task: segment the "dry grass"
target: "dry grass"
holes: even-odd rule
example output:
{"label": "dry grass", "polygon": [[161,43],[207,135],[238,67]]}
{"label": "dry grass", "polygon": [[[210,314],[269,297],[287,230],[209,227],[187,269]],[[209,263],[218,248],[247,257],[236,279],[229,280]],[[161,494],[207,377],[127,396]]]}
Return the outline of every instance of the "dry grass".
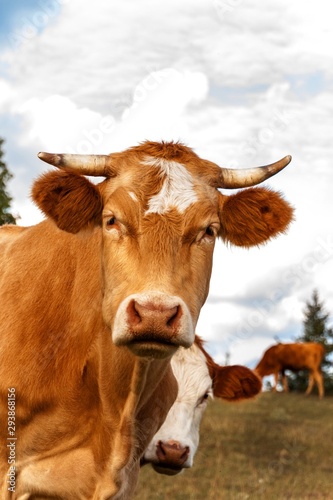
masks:
{"label": "dry grass", "polygon": [[257,400],[238,404],[226,404],[219,401],[211,402],[204,417],[201,430],[201,441],[193,468],[173,477],[163,476],[156,473],[148,466],[142,468],[136,500],[209,500],[333,500],[333,397],[328,397],[321,401],[315,396],[307,398],[300,394],[264,393]]}

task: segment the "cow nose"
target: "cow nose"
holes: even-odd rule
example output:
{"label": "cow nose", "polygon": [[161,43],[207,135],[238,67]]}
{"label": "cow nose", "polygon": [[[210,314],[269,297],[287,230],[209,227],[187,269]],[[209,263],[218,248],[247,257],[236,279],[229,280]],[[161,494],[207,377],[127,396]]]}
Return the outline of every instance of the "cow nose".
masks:
{"label": "cow nose", "polygon": [[176,305],[168,306],[170,305],[156,304],[152,301],[146,302],[139,302],[134,299],[130,301],[127,310],[127,323],[134,333],[142,333],[154,330],[166,334],[173,335],[177,332],[182,314],[181,305]]}
{"label": "cow nose", "polygon": [[157,445],[156,453],[158,459],[161,464],[166,464],[171,465],[177,467],[181,467],[185,463],[188,458],[190,450],[189,446],[183,446],[177,441],[169,441],[165,442],[159,441]]}

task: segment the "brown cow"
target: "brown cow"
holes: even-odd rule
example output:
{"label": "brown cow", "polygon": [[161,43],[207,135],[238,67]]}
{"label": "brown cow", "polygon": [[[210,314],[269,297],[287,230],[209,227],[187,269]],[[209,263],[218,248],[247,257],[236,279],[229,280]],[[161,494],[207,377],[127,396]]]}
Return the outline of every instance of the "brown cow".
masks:
{"label": "brown cow", "polygon": [[269,348],[264,354],[262,358],[256,367],[255,372],[261,377],[274,374],[275,380],[274,390],[276,390],[280,372],[282,376],[282,382],[284,390],[288,392],[288,384],[285,372],[287,370],[296,371],[305,370],[309,370],[309,383],[306,391],[306,395],[310,395],[315,381],[317,385],[320,399],[324,396],[324,392],[323,379],[321,371],[321,364],[325,351],[322,344],[310,343],[300,343],[284,344],[280,343]]}
{"label": "brown cow", "polygon": [[[292,220],[292,208],[279,194],[264,188],[249,188],[230,196],[220,193],[217,188],[232,188],[255,185],[290,163],[290,157],[266,167],[233,171],[201,159],[190,149],[178,143],[157,143],[147,142],[124,152],[103,156],[57,155],[41,153],[39,157],[60,169],[47,173],[34,183],[33,199],[48,218],[44,222],[20,231],[4,229],[5,237],[0,239],[0,413],[10,415],[0,423],[0,456],[1,498],[33,499],[51,497],[65,499],[129,499],[135,486],[142,456],[151,439],[163,422],[176,397],[177,385],[170,366],[171,357],[180,346],[188,347],[193,343],[195,325],[208,293],[214,244],[217,235],[235,245],[247,247],[260,244],[284,231]],[[99,184],[92,184],[84,175],[104,176],[105,180]]]}

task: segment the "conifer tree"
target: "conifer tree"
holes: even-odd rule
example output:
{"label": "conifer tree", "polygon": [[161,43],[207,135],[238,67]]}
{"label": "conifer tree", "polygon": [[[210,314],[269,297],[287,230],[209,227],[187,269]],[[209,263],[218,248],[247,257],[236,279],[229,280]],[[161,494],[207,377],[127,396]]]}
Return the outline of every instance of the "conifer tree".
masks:
{"label": "conifer tree", "polygon": [[[326,353],[322,364],[322,369],[324,380],[324,386],[326,391],[333,391],[332,355],[333,351],[333,328],[328,327],[329,315],[325,310],[324,303],[320,301],[318,292],[315,288],[313,292],[310,300],[306,302],[306,306],[304,310],[303,334],[296,340],[300,342],[317,342],[323,345]],[[301,371],[291,377],[290,384],[291,388],[302,391],[306,388],[308,380],[308,373]]]}
{"label": "conifer tree", "polygon": [[0,137],[0,226],[8,223],[15,224],[16,220],[14,216],[10,213],[10,207],[12,199],[8,193],[6,189],[7,183],[12,178],[12,174],[9,171],[3,159],[4,152],[3,151],[3,146],[4,140]]}

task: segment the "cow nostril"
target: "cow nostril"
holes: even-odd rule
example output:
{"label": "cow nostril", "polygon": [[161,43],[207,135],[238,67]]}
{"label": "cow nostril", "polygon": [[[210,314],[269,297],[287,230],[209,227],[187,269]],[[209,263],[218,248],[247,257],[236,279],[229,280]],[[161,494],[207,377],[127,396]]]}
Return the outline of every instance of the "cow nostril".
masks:
{"label": "cow nostril", "polygon": [[158,448],[158,452],[162,454],[165,458],[166,454],[166,451],[163,445],[163,442],[162,441],[158,441],[157,448]]}
{"label": "cow nostril", "polygon": [[128,319],[131,325],[138,325],[142,320],[142,318],[139,311],[136,303],[135,300],[131,300],[129,304],[128,303],[127,311]]}
{"label": "cow nostril", "polygon": [[162,330],[163,329],[168,333],[172,332],[173,333],[177,330],[182,314],[182,309],[180,305],[169,306],[149,301],[140,303],[137,299],[131,299],[127,307],[127,320],[129,325],[133,328],[145,330],[153,328]]}
{"label": "cow nostril", "polygon": [[158,459],[160,463],[169,464],[173,464],[174,466],[181,467],[185,463],[188,458],[190,451],[189,446],[183,446],[177,441],[169,441],[165,442],[161,441],[158,441],[156,449],[156,454]]}
{"label": "cow nostril", "polygon": [[167,322],[167,326],[172,327],[177,323],[179,314],[179,306],[175,306],[174,308],[170,309],[169,314],[170,312],[171,317],[169,318]]}
{"label": "cow nostril", "polygon": [[179,322],[182,315],[182,310],[180,306],[175,306],[171,312],[171,316],[168,320],[167,322],[167,326],[170,328],[174,328],[174,329],[178,327]]}

